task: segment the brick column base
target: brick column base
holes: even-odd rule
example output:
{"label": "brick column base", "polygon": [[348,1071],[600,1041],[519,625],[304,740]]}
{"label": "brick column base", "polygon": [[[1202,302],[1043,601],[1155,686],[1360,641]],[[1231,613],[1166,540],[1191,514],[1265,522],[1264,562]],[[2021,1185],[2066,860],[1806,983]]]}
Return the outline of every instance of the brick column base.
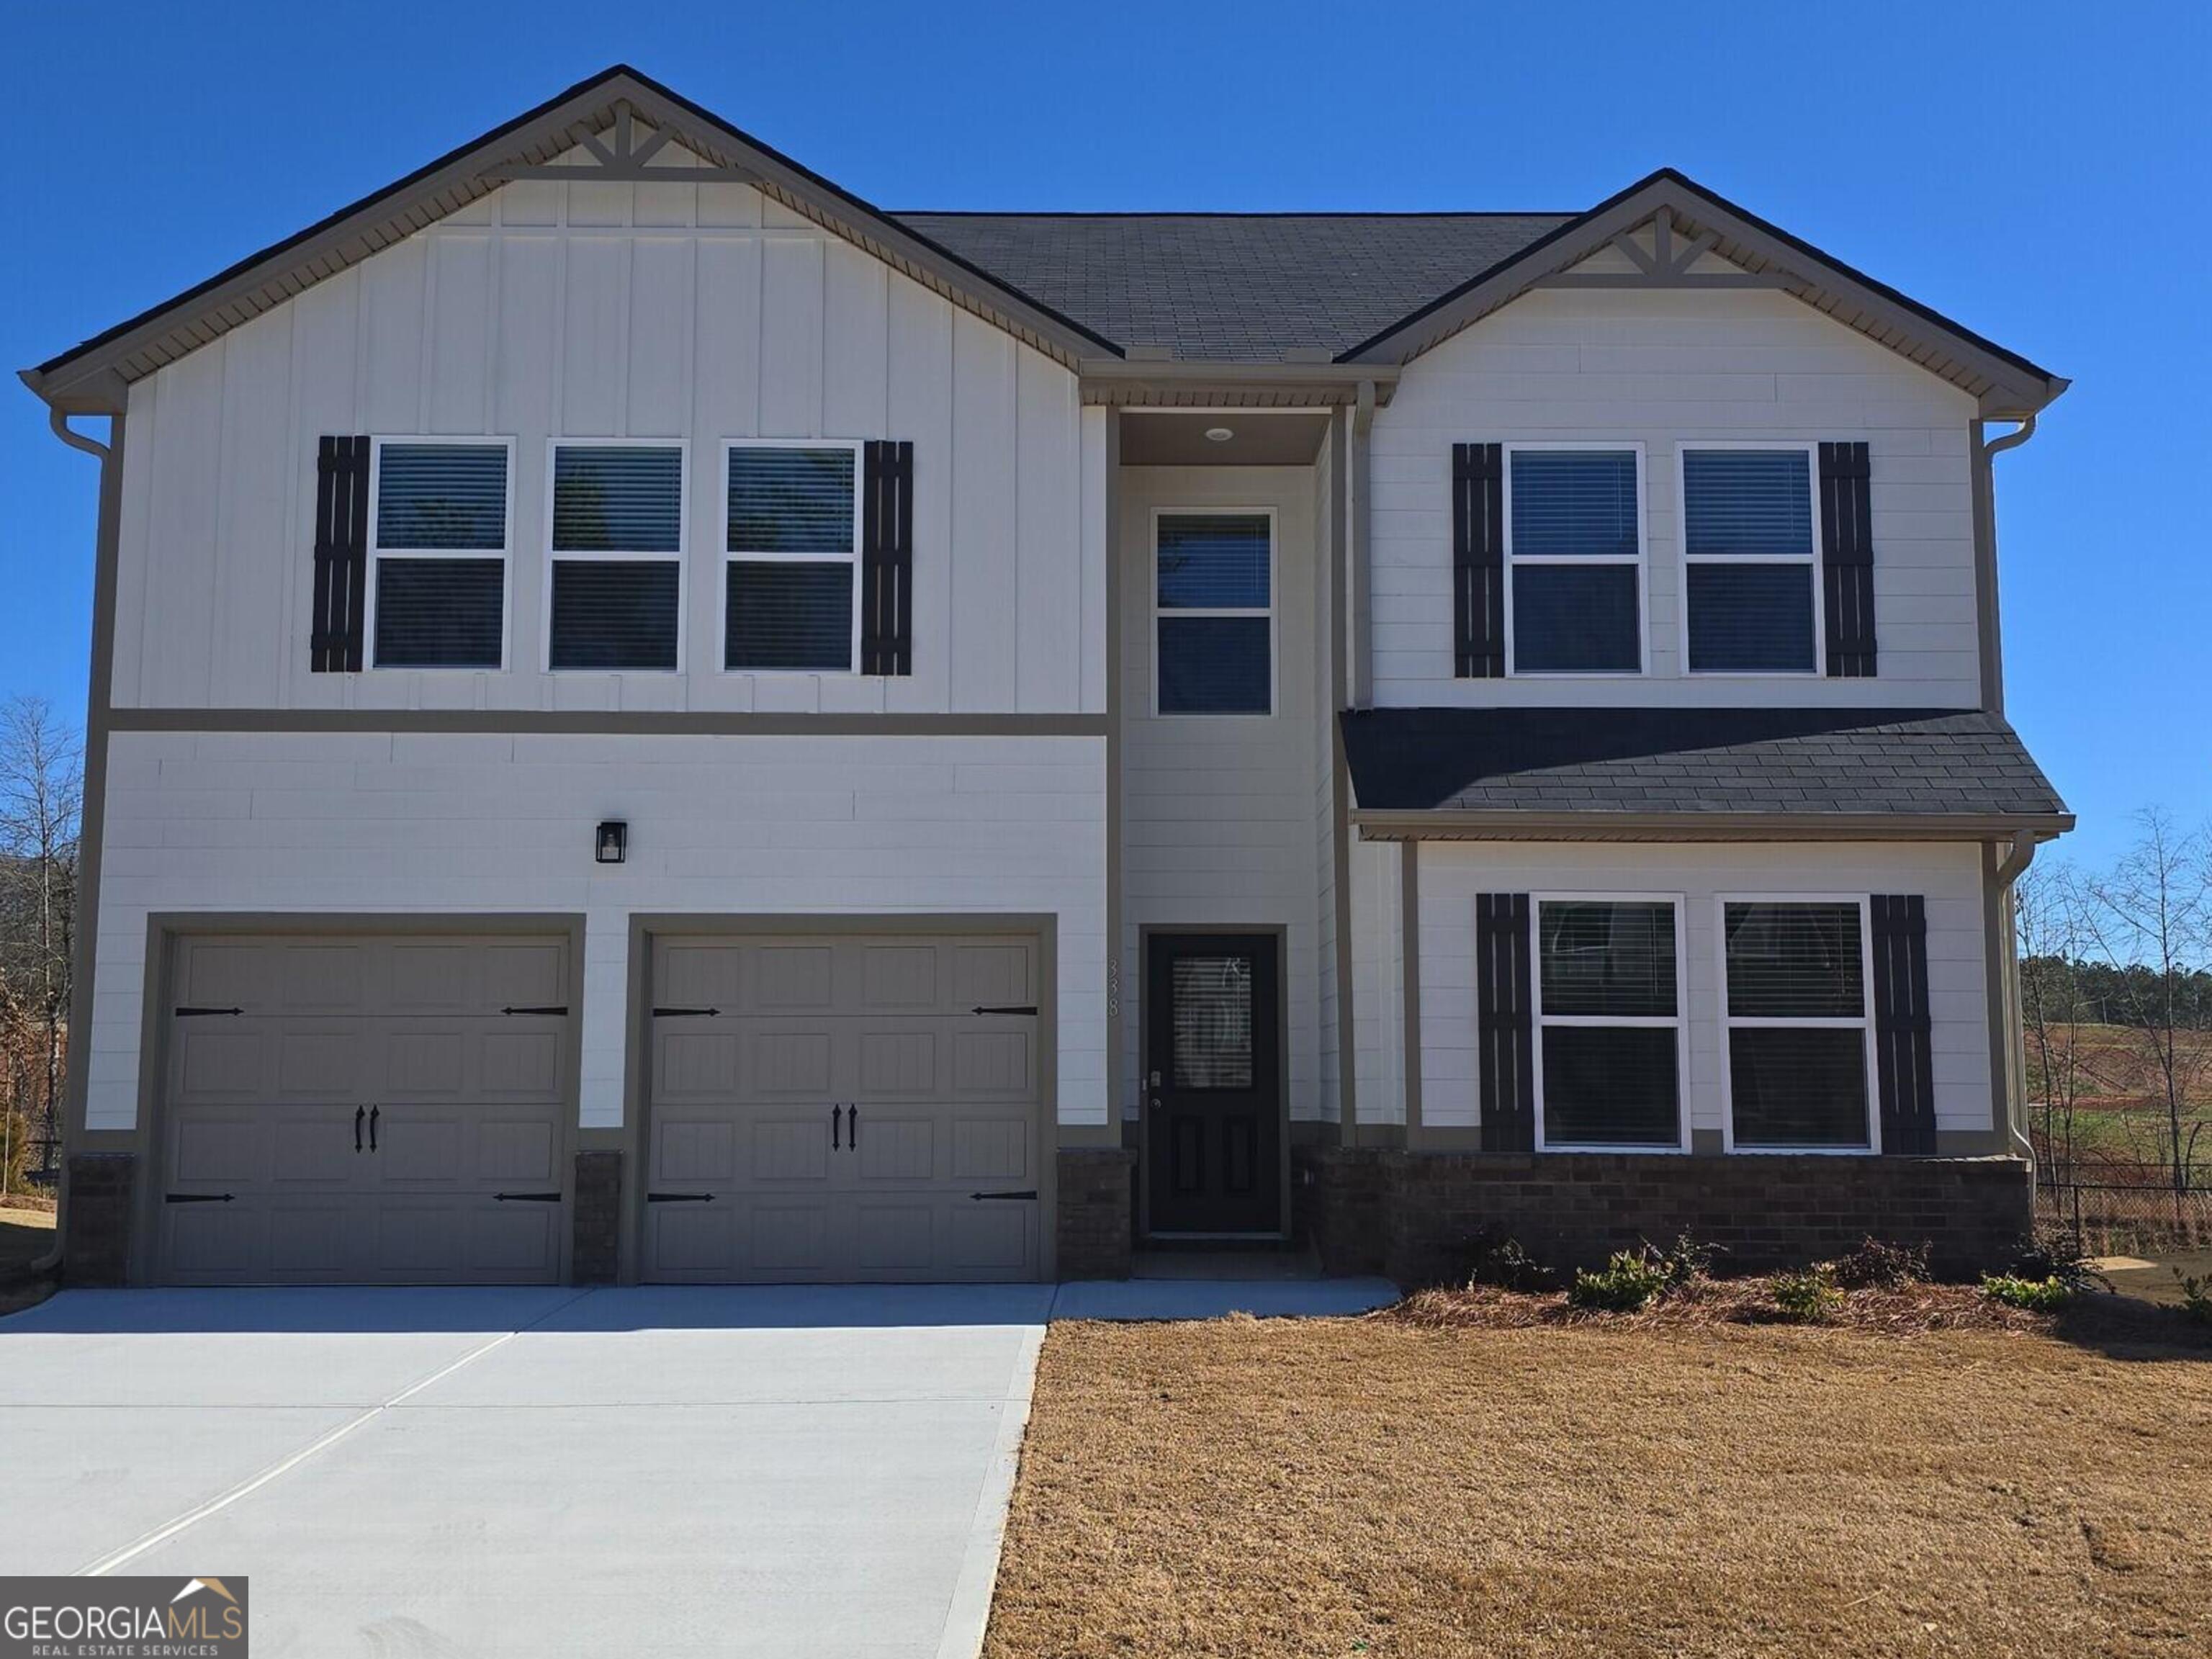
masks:
{"label": "brick column base", "polygon": [[1388,1182],[1382,1150],[1314,1146],[1292,1150],[1292,1219],[1296,1241],[1314,1249],[1324,1273],[1333,1275],[1364,1275],[1382,1273],[1385,1264]]}
{"label": "brick column base", "polygon": [[571,1282],[580,1285],[614,1284],[619,1274],[623,1154],[617,1151],[583,1151],[575,1154]]}
{"label": "brick column base", "polygon": [[70,1286],[109,1287],[124,1285],[129,1276],[137,1158],[128,1153],[74,1153],[66,1164],[67,1193],[62,1207],[64,1222],[62,1282]]}
{"label": "brick column base", "polygon": [[1134,1154],[1124,1148],[1062,1147],[1057,1153],[1056,1272],[1061,1279],[1126,1279],[1132,1268],[1132,1199]]}

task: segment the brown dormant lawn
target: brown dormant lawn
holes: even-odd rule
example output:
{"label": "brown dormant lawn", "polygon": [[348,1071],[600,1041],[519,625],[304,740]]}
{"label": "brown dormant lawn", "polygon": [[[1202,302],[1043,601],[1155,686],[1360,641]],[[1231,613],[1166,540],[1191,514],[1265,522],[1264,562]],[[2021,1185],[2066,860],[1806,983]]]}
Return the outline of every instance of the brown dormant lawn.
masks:
{"label": "brown dormant lawn", "polygon": [[1436,1328],[1387,1315],[1362,1320],[1054,1326],[1045,1345],[987,1646],[989,1657],[1372,1656],[2201,1656],[2212,1652],[2212,1348],[2014,1329],[1875,1330],[1604,1321],[1522,1328]]}

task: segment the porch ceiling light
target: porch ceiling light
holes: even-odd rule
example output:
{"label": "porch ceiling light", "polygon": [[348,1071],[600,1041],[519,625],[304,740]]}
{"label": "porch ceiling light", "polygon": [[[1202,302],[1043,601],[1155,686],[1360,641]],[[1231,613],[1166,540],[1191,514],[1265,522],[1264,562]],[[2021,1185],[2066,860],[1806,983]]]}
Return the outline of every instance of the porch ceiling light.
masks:
{"label": "porch ceiling light", "polygon": [[1224,426],[1216,426],[1206,428],[1203,435],[1210,441],[1218,443],[1228,441],[1235,435],[1232,429]]}

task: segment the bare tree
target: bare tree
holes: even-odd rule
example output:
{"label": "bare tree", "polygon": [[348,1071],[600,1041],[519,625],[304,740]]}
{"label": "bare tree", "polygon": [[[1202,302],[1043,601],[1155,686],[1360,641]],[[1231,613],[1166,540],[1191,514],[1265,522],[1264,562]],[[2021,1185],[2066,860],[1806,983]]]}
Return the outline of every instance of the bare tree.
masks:
{"label": "bare tree", "polygon": [[3,1033],[9,1050],[29,1056],[27,1077],[18,1071],[5,1106],[36,1122],[49,1149],[53,1145],[63,1087],[76,927],[79,828],[82,803],[82,750],[76,733],[57,719],[45,699],[18,696],[0,707],[0,1018],[14,1029]]}
{"label": "bare tree", "polygon": [[2122,981],[2121,998],[2130,1006],[2113,1011],[2131,1038],[2141,1045],[2158,1091],[2155,1101],[2162,1120],[2160,1152],[2175,1192],[2178,1213],[2190,1181],[2203,1120],[2192,1121],[2191,1105],[2201,1098],[2211,1047],[2188,1029],[2183,991],[2189,975],[2212,963],[2212,853],[2203,834],[2182,831],[2161,808],[2137,813],[2141,837],[2109,874],[2088,880],[2079,914],[2086,940],[2106,959],[2118,964],[2141,963],[2150,971]]}
{"label": "bare tree", "polygon": [[2043,1110],[2039,1147],[2045,1180],[2073,1200],[2075,1231],[2081,1231],[2075,1120],[2087,1081],[2081,1030],[2092,1015],[2080,967],[2084,948],[2081,881],[2072,866],[2046,862],[2031,866],[2014,889],[2019,945],[2026,960],[2021,988],[2024,1034],[2033,1068],[2032,1083]]}

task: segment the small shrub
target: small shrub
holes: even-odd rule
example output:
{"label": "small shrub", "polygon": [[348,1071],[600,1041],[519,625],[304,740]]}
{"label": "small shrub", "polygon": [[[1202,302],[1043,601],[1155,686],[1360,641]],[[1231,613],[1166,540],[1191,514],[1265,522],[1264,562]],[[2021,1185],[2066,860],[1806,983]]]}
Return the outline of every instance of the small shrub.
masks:
{"label": "small shrub", "polygon": [[1469,1261],[1467,1283],[1529,1294],[1547,1292],[1557,1289],[1557,1274],[1531,1256],[1517,1240],[1493,1227],[1482,1230],[1468,1243]]}
{"label": "small shrub", "polygon": [[1713,1258],[1720,1247],[1700,1242],[1686,1231],[1678,1235],[1671,1249],[1662,1253],[1646,1249],[1647,1258],[1655,1257],[1665,1280],[1660,1294],[1667,1296],[1680,1295],[1710,1277]]}
{"label": "small shrub", "polygon": [[2050,1313],[2058,1311],[2074,1294],[2075,1287],[2056,1274],[2039,1278],[2008,1273],[1983,1276],[1980,1285],[1984,1295],[2005,1305],[2027,1311]]}
{"label": "small shrub", "polygon": [[1641,1311],[1666,1289],[1668,1277],[1663,1264],[1648,1250],[1615,1252],[1606,1268],[1598,1272],[1577,1271],[1567,1293],[1568,1305],[1577,1310],[1630,1313]]}
{"label": "small shrub", "polygon": [[2039,1228],[2015,1261],[2009,1276],[2035,1280],[2055,1280],[2063,1285],[2069,1292],[2085,1290],[2103,1279],[2094,1267],[2081,1237],[2071,1230],[2061,1227]]}
{"label": "small shrub", "polygon": [[1793,1323],[1825,1323],[1835,1316],[1844,1306],[1844,1297],[1838,1285],[1837,1265],[1825,1262],[1815,1264],[1803,1271],[1778,1273],[1771,1279],[1772,1297],[1784,1317]]}
{"label": "small shrub", "polygon": [[1898,1290],[1928,1282],[1929,1248],[1925,1243],[1916,1249],[1869,1237],[1857,1247],[1832,1264],[1835,1285],[1845,1290],[1880,1289]]}
{"label": "small shrub", "polygon": [[2184,1275],[2178,1267],[2173,1270],[2182,1297],[2182,1308],[2186,1316],[2198,1323],[2212,1327],[2212,1276]]}

